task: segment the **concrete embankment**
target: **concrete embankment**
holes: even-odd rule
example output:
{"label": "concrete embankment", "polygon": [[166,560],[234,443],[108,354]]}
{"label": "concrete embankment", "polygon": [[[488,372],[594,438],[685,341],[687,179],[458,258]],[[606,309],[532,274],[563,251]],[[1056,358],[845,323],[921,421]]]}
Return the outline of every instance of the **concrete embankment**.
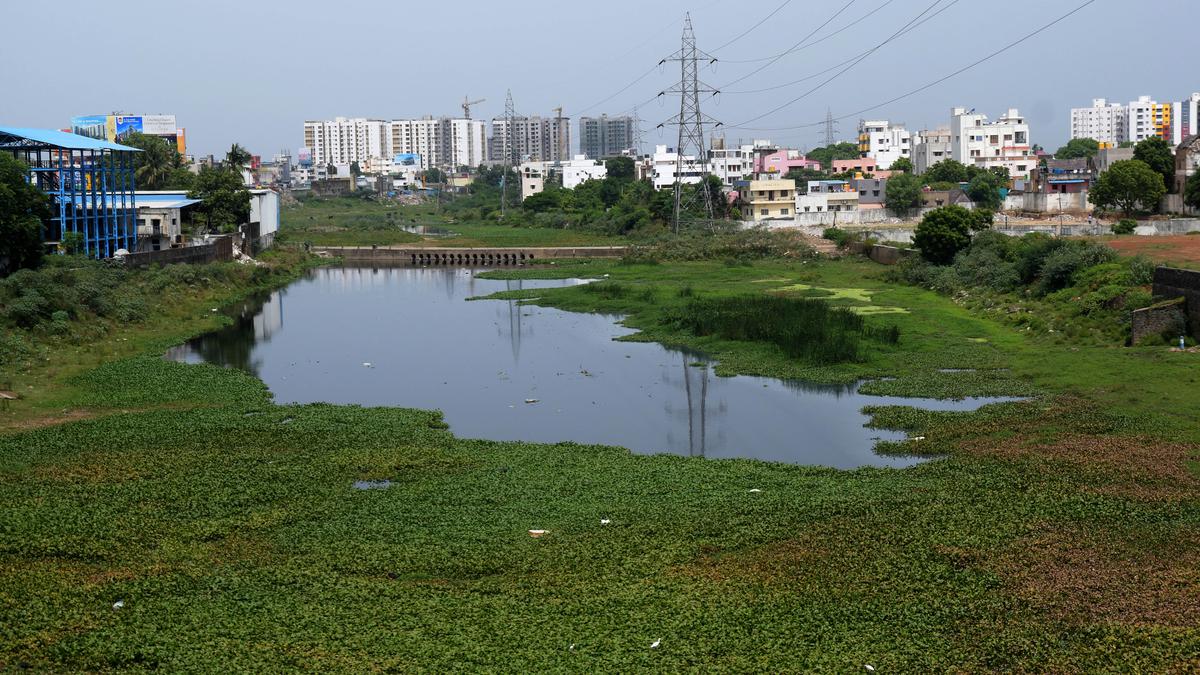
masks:
{"label": "concrete embankment", "polygon": [[542,260],[577,258],[610,258],[623,256],[628,248],[619,246],[605,247],[530,247],[508,248],[491,247],[485,248],[423,247],[327,247],[313,247],[315,253],[344,258],[346,262],[365,262],[400,265],[515,265],[535,263]]}

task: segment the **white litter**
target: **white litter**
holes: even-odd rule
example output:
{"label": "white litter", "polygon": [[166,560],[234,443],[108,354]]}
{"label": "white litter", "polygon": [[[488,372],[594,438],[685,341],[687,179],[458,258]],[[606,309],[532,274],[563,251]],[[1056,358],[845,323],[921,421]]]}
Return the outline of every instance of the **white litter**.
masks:
{"label": "white litter", "polygon": [[600,522],[601,525],[607,525],[611,523],[611,519],[601,519]]}
{"label": "white litter", "polygon": [[112,605],[113,609],[119,609],[123,608],[125,604],[124,600],[119,600]]}
{"label": "white litter", "polygon": [[373,366],[371,362],[364,362],[363,361],[362,366],[366,368],[372,368]]}
{"label": "white litter", "polygon": [[534,404],[539,402],[539,399],[529,398],[523,401],[527,404]]}
{"label": "white litter", "polygon": [[527,530],[531,537],[537,538],[547,534],[548,530],[535,529]]}
{"label": "white litter", "polygon": [[875,669],[872,665],[868,664],[864,664],[864,668],[869,672],[873,672],[876,670]]}
{"label": "white litter", "polygon": [[757,488],[753,488],[748,491],[751,493],[760,493],[763,491],[762,490]]}
{"label": "white litter", "polygon": [[214,313],[215,313],[219,310],[216,308],[212,308],[210,311]]}
{"label": "white litter", "polygon": [[650,646],[651,649],[655,649],[659,648],[662,640],[663,639],[659,638],[654,641]]}
{"label": "white litter", "polygon": [[925,440],[925,436],[916,436],[909,439],[909,440],[914,442],[921,441]]}

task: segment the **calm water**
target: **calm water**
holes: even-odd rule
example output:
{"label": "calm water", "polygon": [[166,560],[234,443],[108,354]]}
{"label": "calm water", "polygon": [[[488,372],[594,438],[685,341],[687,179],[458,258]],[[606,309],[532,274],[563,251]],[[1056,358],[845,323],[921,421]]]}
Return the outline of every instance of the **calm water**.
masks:
{"label": "calm water", "polygon": [[942,401],[859,395],[856,386],[821,386],[756,377],[717,378],[698,356],[647,343],[616,342],[613,338],[632,332],[616,324],[617,317],[519,305],[514,301],[464,301],[501,290],[558,287],[582,281],[499,281],[478,279],[471,270],[447,268],[323,268],[283,290],[235,308],[235,325],[170,351],[168,358],[238,367],[261,377],[281,404],[317,402],[441,409],[453,432],[461,437],[548,442],[572,441],[623,446],[640,453],[664,452],[720,458],[741,457],[848,468],[866,465],[904,467],[920,460],[877,456],[871,449],[875,439],[903,439],[903,434],[867,429],[864,405],[905,404],[942,410],[970,410],[997,399]]}

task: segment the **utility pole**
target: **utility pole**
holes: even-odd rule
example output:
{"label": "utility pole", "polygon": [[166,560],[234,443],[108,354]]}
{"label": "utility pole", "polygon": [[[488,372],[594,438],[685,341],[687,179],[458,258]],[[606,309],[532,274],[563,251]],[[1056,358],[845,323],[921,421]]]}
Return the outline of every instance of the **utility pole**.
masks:
{"label": "utility pole", "polygon": [[700,183],[697,192],[704,200],[708,224],[712,223],[714,216],[714,204],[707,184],[709,162],[705,150],[705,125],[719,127],[721,123],[703,114],[700,105],[700,93],[718,93],[718,91],[700,81],[698,75],[698,61],[702,58],[711,63],[717,62],[716,58],[698,49],[689,13],[685,15],[681,49],[660,62],[676,61],[680,63],[681,71],[680,83],[659,94],[676,93],[680,95],[680,113],[658,126],[674,125],[678,127],[677,158],[674,187],[674,201],[673,230],[678,233],[683,213],[691,204],[683,204],[682,176],[684,168],[684,157],[688,149],[693,149],[700,171]]}

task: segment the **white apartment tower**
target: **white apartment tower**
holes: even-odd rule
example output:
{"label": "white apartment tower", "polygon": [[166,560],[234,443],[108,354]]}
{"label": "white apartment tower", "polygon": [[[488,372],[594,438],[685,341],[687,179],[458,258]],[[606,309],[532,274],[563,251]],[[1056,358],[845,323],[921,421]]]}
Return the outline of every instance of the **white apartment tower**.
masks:
{"label": "white apartment tower", "polygon": [[913,143],[912,134],[900,125],[892,125],[886,120],[863,120],[859,126],[859,147],[860,157],[875,159],[877,168],[881,170],[888,170],[895,161],[903,157],[911,159]]}
{"label": "white apartment tower", "polygon": [[545,161],[558,162],[571,160],[570,118],[564,117],[543,118],[538,116],[526,117],[513,117],[511,133],[509,129],[508,119],[496,118],[491,121],[492,135],[489,148],[489,158],[494,161],[507,161],[512,157],[505,157],[506,146],[510,155],[515,156],[516,163]]}
{"label": "white apartment tower", "polygon": [[1091,139],[1114,147],[1127,140],[1128,126],[1127,128],[1128,108],[1118,103],[1110,103],[1104,98],[1093,99],[1091,108],[1072,108],[1071,113],[1071,139]]}
{"label": "white apartment tower", "polygon": [[324,167],[329,164],[346,165],[357,162],[361,165],[374,160],[389,156],[389,140],[387,132],[387,122],[375,119],[338,117],[333,120],[319,121],[306,121],[304,125],[305,146],[311,149],[313,163]]}
{"label": "white apartment tower", "polygon": [[1135,101],[1129,103],[1127,115],[1127,140],[1137,143],[1155,136],[1171,141],[1170,134],[1172,105],[1168,103],[1160,104],[1149,96],[1141,96]]}
{"label": "white apartment tower", "polygon": [[1037,164],[1037,158],[1031,151],[1028,125],[1017,109],[1010,109],[995,122],[987,122],[987,116],[960,108],[953,108],[951,115],[952,157],[962,163],[983,168],[1006,167],[1013,178],[1027,178]]}
{"label": "white apartment tower", "polygon": [[1173,104],[1172,117],[1172,144],[1177,147],[1183,140],[1192,135],[1200,134],[1200,92],[1194,92],[1187,99]]}

